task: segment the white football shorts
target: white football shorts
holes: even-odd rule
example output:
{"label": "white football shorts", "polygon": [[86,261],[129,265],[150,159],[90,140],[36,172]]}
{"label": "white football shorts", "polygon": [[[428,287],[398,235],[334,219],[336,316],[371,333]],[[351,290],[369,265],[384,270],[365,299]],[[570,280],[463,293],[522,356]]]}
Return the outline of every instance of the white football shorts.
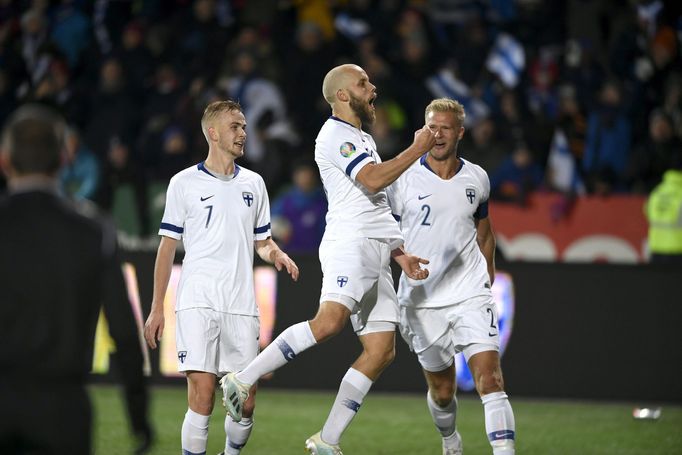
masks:
{"label": "white football shorts", "polygon": [[256,357],[259,351],[259,335],[260,325],[258,317],[218,312],[208,308],[191,308],[176,312],[176,344],[178,356],[178,368],[179,372],[192,371],[199,371],[213,373],[220,377],[229,372],[235,372],[241,370]]}
{"label": "white football shorts", "polygon": [[498,351],[500,347],[497,310],[491,296],[477,296],[460,303],[442,307],[428,308],[401,307],[400,331],[411,350],[415,352],[421,365],[425,370],[433,372],[443,371],[453,363],[455,354],[463,352],[467,362],[475,354],[486,351]]}
{"label": "white football shorts", "polygon": [[382,239],[353,238],[341,240],[323,240],[319,250],[323,279],[320,302],[331,301],[337,302],[347,307],[351,312],[350,320],[356,334],[363,335],[375,332],[394,331],[399,319],[399,310],[390,267],[391,253],[391,243]]}

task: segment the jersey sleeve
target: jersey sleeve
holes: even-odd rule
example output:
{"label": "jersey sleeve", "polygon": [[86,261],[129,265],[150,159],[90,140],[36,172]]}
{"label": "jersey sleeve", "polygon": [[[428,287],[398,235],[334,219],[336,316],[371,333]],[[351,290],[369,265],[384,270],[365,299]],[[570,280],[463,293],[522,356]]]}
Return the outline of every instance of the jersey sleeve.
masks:
{"label": "jersey sleeve", "polygon": [[167,190],[165,207],[158,235],[165,236],[178,240],[181,238],[184,231],[184,222],[187,210],[184,202],[183,195],[182,186],[177,179],[171,179]]}
{"label": "jersey sleeve", "polygon": [[350,134],[344,135],[337,135],[324,141],[323,146],[324,153],[329,160],[338,168],[354,181],[359,171],[366,165],[374,162],[373,158],[365,151],[358,137]]}
{"label": "jersey sleeve", "polygon": [[486,171],[481,168],[480,172],[479,181],[480,179],[481,196],[477,210],[474,214],[474,218],[479,219],[484,219],[488,217],[488,203],[490,192],[490,182]]}
{"label": "jersey sleeve", "polygon": [[264,240],[271,237],[270,203],[267,190],[263,180],[259,178],[258,185],[260,196],[258,199],[258,204],[256,217],[256,221],[254,229],[254,240]]}

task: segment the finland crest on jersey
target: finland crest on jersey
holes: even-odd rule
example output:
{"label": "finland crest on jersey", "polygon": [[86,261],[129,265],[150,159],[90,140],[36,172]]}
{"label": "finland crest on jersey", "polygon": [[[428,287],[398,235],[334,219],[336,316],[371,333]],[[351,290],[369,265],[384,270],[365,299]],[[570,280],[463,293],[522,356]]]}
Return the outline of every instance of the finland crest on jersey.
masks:
{"label": "finland crest on jersey", "polygon": [[487,295],[491,293],[486,261],[477,244],[475,220],[487,217],[490,186],[487,174],[481,167],[463,159],[460,169],[450,180],[443,180],[434,173],[428,165],[425,154],[387,189],[393,213],[399,221],[405,240],[405,250],[412,254],[428,259],[429,278],[422,281],[411,280],[403,274],[400,279],[398,295],[400,304],[405,306],[434,307],[455,304],[477,295]]}
{"label": "finland crest on jersey", "polygon": [[398,225],[392,217],[386,194],[383,190],[375,194],[370,194],[355,178],[362,168],[370,163],[380,163],[381,159],[376,151],[376,145],[371,135],[336,117],[330,117],[322,127],[316,139],[315,158],[328,200],[328,208],[324,238],[330,240],[353,237],[395,239],[398,245],[403,240]]}
{"label": "finland crest on jersey", "polygon": [[270,211],[268,195],[263,179],[257,173],[235,165],[235,176],[227,181],[212,175],[201,162],[176,174],[170,181],[166,197],[166,204],[159,234],[183,241],[185,252],[176,305],[176,310],[191,308],[212,308],[218,311],[246,315],[258,315],[253,286],[253,257],[255,240],[266,240],[270,235]]}

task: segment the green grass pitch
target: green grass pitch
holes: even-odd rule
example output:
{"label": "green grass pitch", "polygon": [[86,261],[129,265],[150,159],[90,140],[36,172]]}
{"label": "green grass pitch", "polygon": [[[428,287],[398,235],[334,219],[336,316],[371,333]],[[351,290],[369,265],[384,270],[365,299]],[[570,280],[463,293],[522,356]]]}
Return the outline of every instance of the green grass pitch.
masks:
{"label": "green grass pitch", "polygon": [[[516,453],[522,455],[667,455],[682,454],[682,406],[664,405],[661,419],[657,421],[638,421],[631,418],[634,404],[527,400],[511,396],[517,430]],[[346,455],[437,455],[441,453],[439,436],[432,424],[422,395],[370,393],[350,428],[343,436],[342,447]],[[242,455],[273,455],[304,454],[303,441],[321,428],[334,398],[334,393],[284,391],[265,388],[259,392],[255,428]],[[119,390],[109,386],[92,386],[91,393],[96,418],[94,441],[96,455],[131,454],[131,443]],[[186,408],[186,392],[183,386],[173,387],[154,387],[152,397],[152,417],[156,432],[156,443],[151,454],[180,454],[180,427]],[[467,395],[459,399],[458,428],[463,438],[466,455],[490,455],[491,450],[485,436],[482,407],[477,397]],[[224,447],[224,412],[218,396],[209,432],[208,455],[217,455]]]}

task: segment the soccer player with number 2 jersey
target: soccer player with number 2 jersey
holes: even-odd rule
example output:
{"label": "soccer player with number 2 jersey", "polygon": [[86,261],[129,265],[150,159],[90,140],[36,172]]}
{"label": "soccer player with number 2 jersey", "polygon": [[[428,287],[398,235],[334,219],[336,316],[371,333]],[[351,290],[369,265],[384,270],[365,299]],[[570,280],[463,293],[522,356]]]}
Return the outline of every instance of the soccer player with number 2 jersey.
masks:
{"label": "soccer player with number 2 jersey", "polygon": [[400,277],[398,296],[401,309],[400,331],[411,349],[416,353],[428,384],[427,403],[434,422],[441,435],[444,455],[462,454],[462,442],[456,427],[457,408],[454,357],[457,352],[463,352],[474,378],[476,387],[484,406],[486,432],[494,455],[514,455],[515,425],[514,416],[505,391],[499,357],[499,337],[496,308],[493,301],[491,288],[495,275],[495,239],[488,214],[489,181],[486,172],[479,166],[458,156],[457,147],[464,133],[463,124],[465,113],[461,104],[451,99],[436,99],[427,106],[425,114],[426,125],[435,135],[435,144],[387,189],[393,213],[400,223],[406,249],[417,255],[430,258],[429,275],[424,281],[415,281],[405,274]]}

